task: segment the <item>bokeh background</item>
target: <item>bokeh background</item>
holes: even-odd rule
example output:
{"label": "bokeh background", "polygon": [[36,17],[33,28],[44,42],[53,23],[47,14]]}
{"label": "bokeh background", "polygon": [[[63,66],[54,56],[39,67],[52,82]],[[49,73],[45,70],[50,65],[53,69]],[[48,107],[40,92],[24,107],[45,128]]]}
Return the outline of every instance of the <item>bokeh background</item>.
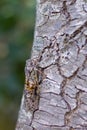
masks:
{"label": "bokeh background", "polygon": [[31,48],[33,40],[34,29],[35,19],[35,9],[36,1],[34,0],[0,0],[0,130],[14,130],[18,114],[18,112],[22,95],[24,86],[24,69],[26,58],[27,60],[30,56]]}

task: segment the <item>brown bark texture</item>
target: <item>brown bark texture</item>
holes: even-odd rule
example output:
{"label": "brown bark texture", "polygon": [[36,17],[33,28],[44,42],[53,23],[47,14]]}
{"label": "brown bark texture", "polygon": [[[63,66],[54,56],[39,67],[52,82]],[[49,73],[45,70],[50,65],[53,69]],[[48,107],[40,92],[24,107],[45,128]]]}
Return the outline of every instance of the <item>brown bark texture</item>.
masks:
{"label": "brown bark texture", "polygon": [[[85,0],[37,0],[36,26],[35,27],[34,43],[33,44],[31,60],[27,60],[25,70],[26,82],[28,78],[29,86],[33,78],[33,81],[31,87],[33,86],[32,92],[33,96],[27,96],[28,90],[25,89],[22,100],[17,123],[16,130],[87,130],[87,1]],[[28,77],[31,76],[30,69],[35,75],[32,75],[32,78]],[[36,75],[36,79],[34,76]],[[39,91],[37,94],[37,90]]]}

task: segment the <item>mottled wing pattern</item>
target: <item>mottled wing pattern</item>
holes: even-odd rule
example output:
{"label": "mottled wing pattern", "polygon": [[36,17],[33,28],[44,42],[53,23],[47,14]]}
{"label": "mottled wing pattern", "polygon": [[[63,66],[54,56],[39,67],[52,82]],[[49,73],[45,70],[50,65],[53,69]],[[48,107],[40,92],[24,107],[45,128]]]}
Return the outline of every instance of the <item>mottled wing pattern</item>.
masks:
{"label": "mottled wing pattern", "polygon": [[26,73],[25,78],[26,76],[25,81],[24,96],[24,107],[26,111],[30,111],[28,110],[32,111],[35,111],[38,107],[39,94],[37,94],[39,84],[38,81],[39,83],[38,74],[38,69],[36,60],[28,60],[26,64],[25,71],[25,75]]}
{"label": "mottled wing pattern", "polygon": [[38,107],[37,108],[38,104],[38,96],[35,96],[33,91],[32,95],[29,91],[25,90],[24,91],[24,100],[25,110],[27,111],[32,110],[30,111],[35,111]]}

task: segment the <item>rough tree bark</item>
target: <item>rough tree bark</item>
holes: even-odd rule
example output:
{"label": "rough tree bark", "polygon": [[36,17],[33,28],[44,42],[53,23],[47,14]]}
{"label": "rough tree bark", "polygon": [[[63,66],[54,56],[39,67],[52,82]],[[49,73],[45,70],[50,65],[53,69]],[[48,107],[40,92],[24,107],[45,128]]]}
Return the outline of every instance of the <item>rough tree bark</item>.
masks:
{"label": "rough tree bark", "polygon": [[[36,21],[35,34],[31,59],[38,59],[38,68],[36,65],[36,69],[39,75],[46,75],[41,77],[41,82],[37,84],[40,90],[39,94],[39,98],[34,100],[39,100],[39,104],[36,104],[38,108],[34,110],[36,111],[28,110],[26,111],[24,104],[24,97],[23,95],[21,106],[17,123],[16,130],[87,130],[87,1],[85,0],[37,0],[37,14]],[[29,66],[29,59],[27,62],[27,66]]]}

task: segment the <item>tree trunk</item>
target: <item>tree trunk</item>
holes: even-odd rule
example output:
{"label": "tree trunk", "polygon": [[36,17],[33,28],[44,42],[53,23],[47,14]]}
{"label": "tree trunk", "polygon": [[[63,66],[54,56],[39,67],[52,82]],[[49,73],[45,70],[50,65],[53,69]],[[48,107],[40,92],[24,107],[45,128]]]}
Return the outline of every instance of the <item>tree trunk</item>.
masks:
{"label": "tree trunk", "polygon": [[[26,79],[25,88],[20,110],[16,128],[16,130],[87,130],[87,1],[85,0],[37,0],[37,12],[35,32],[33,47],[32,52],[31,60],[27,60],[26,65],[25,71]],[[31,76],[31,74],[33,71],[35,75]],[[33,95],[32,98],[30,92],[32,91]],[[32,90],[29,89],[31,85]],[[37,90],[39,91],[37,94]]]}

